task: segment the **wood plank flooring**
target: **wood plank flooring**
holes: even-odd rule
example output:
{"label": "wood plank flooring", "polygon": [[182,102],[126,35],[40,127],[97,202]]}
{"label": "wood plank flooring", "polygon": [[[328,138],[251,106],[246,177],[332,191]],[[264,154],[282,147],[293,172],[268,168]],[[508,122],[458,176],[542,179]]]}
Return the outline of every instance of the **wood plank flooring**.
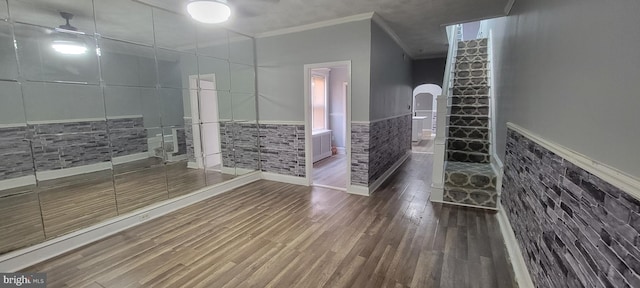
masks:
{"label": "wood plank flooring", "polygon": [[324,188],[299,186],[262,180],[201,202],[26,269],[30,272],[47,272],[50,287],[514,287],[502,240],[494,214],[484,211],[429,203],[431,154],[412,154],[408,161],[371,197],[358,196]]}
{"label": "wood plank flooring", "polygon": [[223,174],[219,172],[187,168],[187,161],[166,164],[145,160],[124,165],[116,165],[113,170],[107,170],[38,182],[38,187],[28,187],[3,191],[0,198],[0,235],[10,235],[0,238],[0,254],[48,240],[95,224],[109,219],[164,200],[193,192],[199,189],[235,178],[235,175]]}
{"label": "wood plank flooring", "polygon": [[345,154],[338,154],[319,161],[313,164],[313,183],[339,188],[346,188],[347,180],[347,159]]}
{"label": "wood plank flooring", "polygon": [[423,136],[425,137],[421,140],[416,142],[412,142],[412,150],[413,152],[426,153],[433,153],[434,151],[434,140],[432,136],[430,135],[427,136]]}

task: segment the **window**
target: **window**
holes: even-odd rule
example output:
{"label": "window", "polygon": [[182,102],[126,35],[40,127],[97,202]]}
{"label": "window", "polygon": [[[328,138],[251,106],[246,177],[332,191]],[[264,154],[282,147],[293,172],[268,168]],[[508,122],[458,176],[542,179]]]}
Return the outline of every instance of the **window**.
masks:
{"label": "window", "polygon": [[311,89],[312,93],[311,97],[312,103],[312,130],[320,130],[327,129],[327,110],[326,108],[327,104],[326,77],[321,75],[313,75],[311,78]]}

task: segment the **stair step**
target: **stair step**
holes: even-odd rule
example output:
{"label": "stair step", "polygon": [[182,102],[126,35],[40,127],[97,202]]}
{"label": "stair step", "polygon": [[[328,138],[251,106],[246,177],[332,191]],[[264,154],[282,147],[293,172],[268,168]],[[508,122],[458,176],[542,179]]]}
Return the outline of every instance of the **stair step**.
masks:
{"label": "stair step", "polygon": [[479,90],[484,88],[488,89],[491,87],[486,83],[478,83],[480,84],[473,83],[467,82],[469,83],[460,82],[456,82],[454,79],[452,89],[457,89],[455,88],[462,89],[469,88]]}
{"label": "stair step", "polygon": [[489,111],[489,107],[487,106],[469,106],[460,105],[456,106],[450,106],[449,109],[449,113],[455,115],[488,115]]}
{"label": "stair step", "polygon": [[483,78],[487,79],[488,77],[488,70],[484,69],[456,69],[454,72],[455,78]]}
{"label": "stair step", "polygon": [[450,97],[452,105],[465,105],[484,106],[489,105],[490,100],[488,96],[469,96],[465,97],[454,96]]}
{"label": "stair step", "polygon": [[488,54],[477,54],[475,55],[457,55],[456,58],[456,62],[454,63],[464,63],[480,61],[489,63]]}
{"label": "stair step", "polygon": [[488,53],[488,48],[486,47],[479,47],[475,48],[472,48],[458,49],[456,55],[459,56],[472,56],[486,54]]}
{"label": "stair step", "polygon": [[496,208],[497,198],[497,176],[491,166],[491,164],[471,163],[446,161],[445,164],[445,171],[444,200],[456,204],[465,204],[492,208]]}
{"label": "stair step", "polygon": [[485,127],[465,127],[449,126],[448,129],[448,134],[447,132],[448,137],[459,138],[469,139],[484,140],[489,140],[489,130]]}
{"label": "stair step", "polygon": [[472,152],[476,152],[488,154],[490,150],[490,142],[486,140],[482,140],[459,138],[447,138],[447,149],[450,150]]}
{"label": "stair step", "polygon": [[452,89],[452,95],[455,96],[473,96],[488,95],[489,93],[489,86],[483,86],[476,87],[468,86],[454,86]]}
{"label": "stair step", "polygon": [[447,150],[447,161],[465,162],[472,163],[491,163],[490,159],[490,155],[486,153],[472,152],[467,151],[451,150]]}
{"label": "stair step", "polygon": [[444,202],[447,202],[453,204],[463,204],[484,207],[491,209],[496,209],[497,205],[498,197],[497,192],[493,190],[479,189],[471,189],[453,186],[445,184],[444,189],[444,193],[443,198]]}
{"label": "stair step", "polygon": [[488,39],[486,38],[479,38],[481,39],[477,39],[462,41],[458,41],[457,45],[459,49],[470,48],[483,47],[487,47],[488,45]]}
{"label": "stair step", "polygon": [[455,66],[455,71],[479,70],[487,70],[489,66],[486,60],[480,60],[476,61],[456,61]]}
{"label": "stair step", "polygon": [[453,86],[456,87],[488,87],[489,83],[488,78],[484,77],[470,78],[466,78],[456,77],[453,82]]}
{"label": "stair step", "polygon": [[445,183],[453,186],[474,189],[484,189],[495,190],[497,183],[497,176],[491,166],[491,164],[448,161],[445,164]]}
{"label": "stair step", "polygon": [[448,124],[453,126],[457,126],[480,127],[488,127],[489,121],[489,116],[480,116],[458,115],[448,115]]}

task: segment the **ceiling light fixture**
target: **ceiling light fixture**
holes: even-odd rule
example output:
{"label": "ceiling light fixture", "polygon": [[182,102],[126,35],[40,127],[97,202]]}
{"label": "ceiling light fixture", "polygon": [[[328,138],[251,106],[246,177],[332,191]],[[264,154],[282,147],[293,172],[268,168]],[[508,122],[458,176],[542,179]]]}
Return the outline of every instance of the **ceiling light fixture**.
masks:
{"label": "ceiling light fixture", "polygon": [[71,55],[77,55],[84,54],[87,52],[88,48],[82,43],[76,42],[78,41],[60,40],[54,40],[52,43],[52,48],[57,52],[62,54]]}
{"label": "ceiling light fixture", "polygon": [[56,33],[52,42],[51,46],[56,52],[67,55],[78,55],[85,54],[88,50],[88,49],[85,43],[74,34],[78,33],[77,28],[71,25],[70,25],[69,21],[73,18],[73,14],[65,12],[60,12],[60,15],[66,20],[66,24],[61,25],[55,29]]}
{"label": "ceiling light fixture", "polygon": [[228,20],[231,14],[231,10],[228,5],[226,0],[195,0],[187,3],[187,10],[191,17],[196,20],[200,22],[211,24],[224,22]]}

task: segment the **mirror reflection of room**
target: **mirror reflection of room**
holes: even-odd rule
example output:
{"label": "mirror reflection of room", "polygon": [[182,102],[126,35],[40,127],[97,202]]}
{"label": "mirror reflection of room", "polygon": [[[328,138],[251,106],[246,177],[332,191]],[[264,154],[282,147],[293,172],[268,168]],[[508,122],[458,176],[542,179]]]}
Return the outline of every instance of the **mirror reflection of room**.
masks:
{"label": "mirror reflection of room", "polygon": [[102,1],[80,0],[64,0],[50,1],[9,1],[10,17],[0,23],[0,198],[0,254],[57,237],[171,198],[189,194],[259,169],[255,87],[254,42],[252,38],[219,27],[199,24],[187,16],[127,0]]}

